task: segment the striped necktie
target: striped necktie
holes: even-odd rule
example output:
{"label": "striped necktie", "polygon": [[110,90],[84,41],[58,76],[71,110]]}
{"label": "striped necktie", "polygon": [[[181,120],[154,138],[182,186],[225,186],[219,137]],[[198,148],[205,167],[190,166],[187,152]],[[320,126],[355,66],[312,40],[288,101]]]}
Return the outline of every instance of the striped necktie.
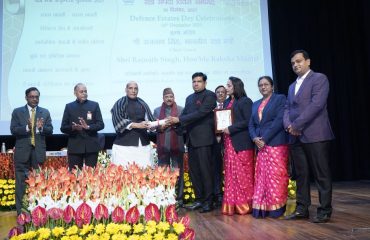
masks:
{"label": "striped necktie", "polygon": [[32,112],[31,115],[31,141],[32,146],[35,146],[35,108],[32,108],[31,111]]}

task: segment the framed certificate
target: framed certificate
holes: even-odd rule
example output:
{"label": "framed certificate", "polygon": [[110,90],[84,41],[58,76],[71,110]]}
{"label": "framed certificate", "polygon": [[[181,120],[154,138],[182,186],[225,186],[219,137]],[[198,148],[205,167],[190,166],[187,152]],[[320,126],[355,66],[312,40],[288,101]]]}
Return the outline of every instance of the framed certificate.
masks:
{"label": "framed certificate", "polygon": [[216,109],[214,110],[215,120],[215,132],[218,133],[222,133],[222,130],[228,127],[228,126],[232,125],[233,119],[233,114],[232,109]]}

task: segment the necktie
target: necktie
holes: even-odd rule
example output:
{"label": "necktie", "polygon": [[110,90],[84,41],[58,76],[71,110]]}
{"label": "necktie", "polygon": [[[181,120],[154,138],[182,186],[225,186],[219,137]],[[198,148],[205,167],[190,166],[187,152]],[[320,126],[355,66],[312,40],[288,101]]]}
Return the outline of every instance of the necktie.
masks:
{"label": "necktie", "polygon": [[219,103],[218,105],[218,109],[222,109],[223,107],[223,103]]}
{"label": "necktie", "polygon": [[32,146],[35,146],[35,110],[33,107],[31,110],[32,114],[31,112],[31,142]]}

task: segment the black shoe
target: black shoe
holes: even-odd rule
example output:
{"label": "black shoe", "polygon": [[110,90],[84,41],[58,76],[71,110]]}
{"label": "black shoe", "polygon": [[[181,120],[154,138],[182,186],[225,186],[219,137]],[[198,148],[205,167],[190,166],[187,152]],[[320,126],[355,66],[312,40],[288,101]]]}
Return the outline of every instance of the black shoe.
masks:
{"label": "black shoe", "polygon": [[329,215],[325,215],[319,216],[319,215],[315,217],[312,221],[314,223],[325,223],[329,221],[330,220],[330,216]]}
{"label": "black shoe", "polygon": [[213,206],[212,205],[207,203],[208,204],[203,204],[201,210],[200,208],[199,213],[203,213],[210,212],[213,210]]}
{"label": "black shoe", "polygon": [[310,218],[309,217],[308,211],[307,213],[295,212],[291,214],[284,217],[286,218],[283,219],[288,220],[293,220],[306,219]]}
{"label": "black shoe", "polygon": [[198,209],[202,207],[202,203],[200,202],[193,202],[195,203],[185,205],[184,207],[188,210],[194,210]]}

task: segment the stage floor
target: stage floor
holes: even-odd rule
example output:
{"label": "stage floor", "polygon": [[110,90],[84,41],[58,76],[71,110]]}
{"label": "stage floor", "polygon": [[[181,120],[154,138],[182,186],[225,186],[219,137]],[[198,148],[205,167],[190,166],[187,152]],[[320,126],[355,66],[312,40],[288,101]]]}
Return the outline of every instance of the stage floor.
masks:
{"label": "stage floor", "polygon": [[[201,214],[196,211],[188,212],[182,208],[179,215],[188,214],[191,219],[191,225],[194,229],[196,233],[196,239],[200,240],[211,239],[243,240],[252,239],[260,240],[271,239],[292,239],[296,240],[317,239],[352,239],[361,240],[370,239],[370,181],[357,181],[355,182],[337,182],[333,184],[333,206],[334,210],[330,222],[323,224],[315,224],[307,220],[290,221],[279,219],[255,219],[249,215],[243,216],[225,216],[221,214],[219,209],[205,214]],[[8,230],[15,224],[16,212],[0,212],[0,239],[4,239],[7,235]],[[310,209],[310,217],[314,218],[318,202],[318,195],[316,189],[312,186],[312,205]],[[287,211],[288,214],[294,210],[294,201],[289,201]]]}

